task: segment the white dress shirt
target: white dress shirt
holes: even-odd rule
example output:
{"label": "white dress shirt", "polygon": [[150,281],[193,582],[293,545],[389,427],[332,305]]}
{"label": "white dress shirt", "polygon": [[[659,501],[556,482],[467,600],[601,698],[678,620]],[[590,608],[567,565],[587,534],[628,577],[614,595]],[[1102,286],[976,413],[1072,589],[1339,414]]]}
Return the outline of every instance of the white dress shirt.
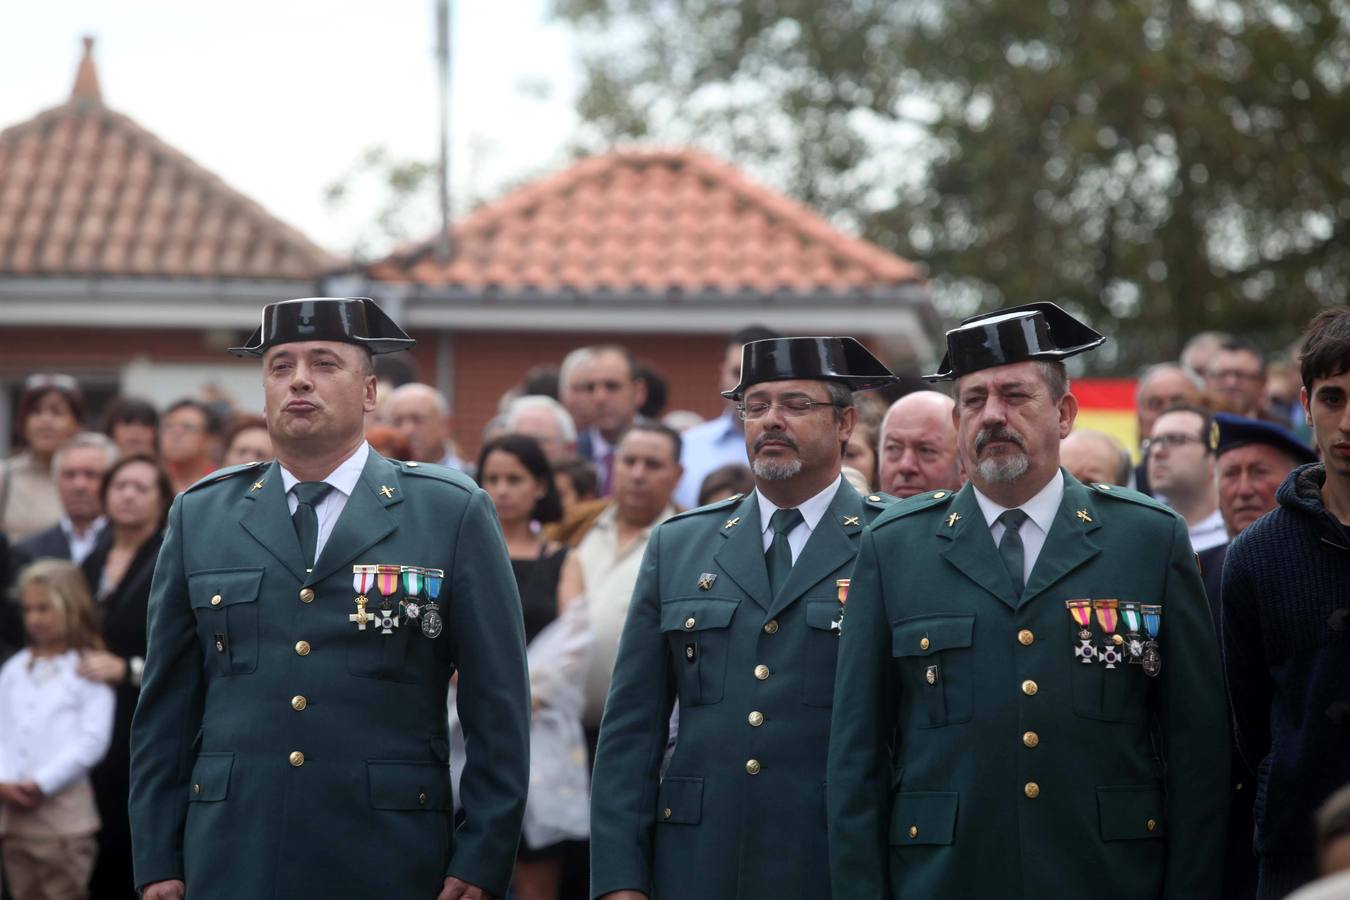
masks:
{"label": "white dress shirt", "polygon": [[76,673],[80,653],[71,650],[56,656],[34,658],[30,650],[25,648],[0,667],[0,782],[33,781],[48,798],[85,776],[105,755],[111,740],[115,698],[109,685],[84,679]]}
{"label": "white dress shirt", "polygon": [[107,523],[106,517],[101,516],[92,522],[82,535],[78,534],[68,516],[63,515],[60,520],[60,527],[68,542],[70,549],[70,560],[77,565],[81,565],[95,547],[105,528]]}
{"label": "white dress shirt", "polygon": [[[1054,476],[1039,492],[1018,508],[1028,515],[1019,532],[1024,546],[1024,562],[1023,583],[1028,584],[1036,561],[1044,545],[1051,526],[1056,516],[1064,494],[1064,481],[1062,471],[1056,468]],[[1002,537],[1006,527],[996,519],[1007,509],[984,495],[972,483],[972,489],[997,547]]]}
{"label": "white dress shirt", "polygon": [[[323,549],[351,494],[359,482],[369,454],[369,445],[364,440],[355,451],[322,481],[333,487],[315,507],[318,524],[318,530],[314,560],[320,559]],[[292,516],[300,504],[292,489],[300,481],[283,466],[279,464],[289,510]]]}
{"label": "white dress shirt", "polygon": [[1220,511],[1216,509],[1212,514],[1199,522],[1195,525],[1188,528],[1188,532],[1193,552],[1197,553],[1229,542],[1227,530]]}
{"label": "white dress shirt", "polygon": [[[796,507],[803,517],[803,522],[794,527],[787,535],[794,565],[811,535],[828,509],[843,480],[841,476],[820,492]],[[762,544],[766,553],[772,544],[774,536],[771,525],[771,517],[779,508],[757,491],[762,530]]]}

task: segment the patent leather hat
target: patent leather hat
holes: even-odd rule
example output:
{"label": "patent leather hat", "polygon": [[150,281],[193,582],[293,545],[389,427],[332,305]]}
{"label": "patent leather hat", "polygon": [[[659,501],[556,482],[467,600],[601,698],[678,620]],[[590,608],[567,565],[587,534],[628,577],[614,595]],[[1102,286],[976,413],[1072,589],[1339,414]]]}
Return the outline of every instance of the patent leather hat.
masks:
{"label": "patent leather hat", "polygon": [[1029,360],[1060,360],[1093,349],[1105,341],[1104,336],[1076,319],[1052,302],[1038,302],[968,318],[958,327],[946,333],[947,351],[936,373],[923,376],[929,382],[953,380],[976,371]]}
{"label": "patent leather hat", "polygon": [[261,357],[267,349],[281,344],[308,341],[331,341],[349,343],[364,347],[372,354],[390,353],[411,348],[416,343],[370,298],[302,298],[269,304],[263,310],[261,323],[244,346],[229,348],[235,356]]}
{"label": "patent leather hat", "polygon": [[740,383],[731,391],[721,392],[725,398],[739,402],[750,387],[759,383],[778,380],[825,380],[843,383],[855,391],[873,389],[894,383],[899,380],[887,367],[854,338],[820,336],[775,338],[749,342],[743,346]]}

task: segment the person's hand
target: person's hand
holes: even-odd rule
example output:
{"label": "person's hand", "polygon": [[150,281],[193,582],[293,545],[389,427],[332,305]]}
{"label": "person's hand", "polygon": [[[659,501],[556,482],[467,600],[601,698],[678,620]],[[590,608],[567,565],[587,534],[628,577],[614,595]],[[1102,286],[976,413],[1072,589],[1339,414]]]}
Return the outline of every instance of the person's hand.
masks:
{"label": "person's hand", "polygon": [[6,803],[22,809],[32,809],[37,807],[43,799],[43,795],[40,789],[30,783],[0,783],[0,800]]}
{"label": "person's hand", "polygon": [[127,678],[127,661],[112,653],[100,650],[90,650],[83,654],[77,668],[77,674],[88,680],[113,684],[122,684]]}
{"label": "person's hand", "polygon": [[491,896],[485,890],[454,877],[446,877],[442,891],[437,896],[436,900],[491,900]]}
{"label": "person's hand", "polygon": [[185,883],[180,880],[166,880],[148,884],[141,893],[142,900],[183,900],[185,893]]}

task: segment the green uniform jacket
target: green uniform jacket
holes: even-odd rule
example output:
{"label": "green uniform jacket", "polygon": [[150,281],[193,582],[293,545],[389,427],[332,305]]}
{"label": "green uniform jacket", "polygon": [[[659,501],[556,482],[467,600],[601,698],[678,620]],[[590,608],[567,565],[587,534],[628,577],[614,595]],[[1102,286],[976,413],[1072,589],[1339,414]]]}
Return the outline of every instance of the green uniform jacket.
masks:
{"label": "green uniform jacket", "polygon": [[[845,480],[802,550],[777,598],[771,598],[756,494],[681,514],[660,525],[651,535],[624,628],[600,735],[592,787],[592,895],[633,888],[660,900],[784,900],[828,897],[829,877],[824,808],[824,778],[841,608],[836,581],[849,575],[863,527],[892,500],[877,494],[864,500]],[[678,699],[680,714],[677,744],[663,779],[661,769],[672,705]]]}
{"label": "green uniform jacket", "polygon": [[[306,572],[276,463],[226,470],[187,489],[173,504],[150,595],[147,666],[132,733],[131,816],[136,884],[184,878],[190,900],[293,900],[307,898],[433,900],[450,874],[502,895],[510,878],[527,791],[529,704],[521,612],[516,586],[490,499],[463,475],[441,467],[389,461],[373,451],[313,570]],[[385,636],[372,623],[362,632],[347,616],[355,612],[352,564],[417,565],[445,570],[439,601],[445,628],[436,640],[425,638],[416,622],[406,622]],[[466,818],[455,830],[448,764],[446,689],[453,671],[460,671],[458,702],[470,749],[460,789]],[[370,610],[379,606],[380,593],[370,588]]]}
{"label": "green uniform jacket", "polygon": [[[829,834],[834,898],[1178,898],[1219,897],[1228,785],[1227,712],[1214,628],[1183,520],[1143,494],[1102,484],[1089,489],[1065,473],[1064,499],[1019,601],[971,488],[918,495],[894,506],[864,534],[843,628],[829,758]],[[1156,678],[1123,659],[1110,670],[1098,659],[1084,665],[1075,654],[1080,629],[1064,604],[1070,599],[1111,599],[1161,605],[1161,672]],[[1093,615],[1092,642],[1102,648],[1107,638]]]}

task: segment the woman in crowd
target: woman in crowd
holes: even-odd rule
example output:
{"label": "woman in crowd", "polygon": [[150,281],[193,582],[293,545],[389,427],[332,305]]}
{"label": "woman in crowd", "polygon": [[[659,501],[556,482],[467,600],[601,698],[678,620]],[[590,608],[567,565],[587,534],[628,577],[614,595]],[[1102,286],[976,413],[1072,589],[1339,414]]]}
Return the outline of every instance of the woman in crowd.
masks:
{"label": "woman in crowd", "polygon": [[843,465],[858,472],[866,486],[866,490],[859,488],[860,492],[867,493],[878,489],[878,453],[879,423],[861,415],[845,448]]}
{"label": "woman in crowd", "polygon": [[273,450],[265,419],[255,415],[242,415],[236,417],[225,433],[222,466],[233,466],[258,461],[267,461],[273,458]]}
{"label": "woman in crowd", "polygon": [[85,899],[97,851],[98,814],[88,773],[107,751],[112,730],[114,697],[109,686],[90,682],[76,674],[81,653],[101,648],[92,601],[80,569],[66,560],[44,559],[25,567],[18,582],[27,646],[0,668],[0,843],[7,886],[15,900],[41,900],[55,897]]}
{"label": "woman in crowd", "polygon": [[105,649],[86,653],[78,671],[86,678],[111,685],[116,693],[116,709],[112,742],[105,760],[93,771],[93,782],[103,827],[99,837],[100,851],[92,882],[93,896],[102,899],[134,898],[128,813],[130,727],[139,692],[146,647],[147,608],[152,578],[173,491],[166,472],[156,461],[143,455],[122,458],[107,472],[102,483],[102,502],[109,524],[99,544],[82,566],[95,597]]}
{"label": "woman in crowd", "polygon": [[531,729],[531,782],[524,829],[513,881],[517,900],[557,900],[565,861],[573,841],[584,839],[588,831],[588,797],[583,734],[580,725],[580,684],[589,632],[575,610],[563,610],[558,585],[567,548],[540,535],[540,525],[559,520],[562,510],[547,458],[534,438],[509,433],[485,443],[477,461],[478,480],[494,502],[517,582],[524,616],[534,713]]}
{"label": "woman in crowd", "polygon": [[75,379],[67,375],[40,375],[28,377],[17,409],[16,435],[25,450],[0,464],[0,530],[6,534],[11,544],[57,524],[62,513],[58,492],[51,471],[53,454],[79,430],[85,411],[84,398]]}

